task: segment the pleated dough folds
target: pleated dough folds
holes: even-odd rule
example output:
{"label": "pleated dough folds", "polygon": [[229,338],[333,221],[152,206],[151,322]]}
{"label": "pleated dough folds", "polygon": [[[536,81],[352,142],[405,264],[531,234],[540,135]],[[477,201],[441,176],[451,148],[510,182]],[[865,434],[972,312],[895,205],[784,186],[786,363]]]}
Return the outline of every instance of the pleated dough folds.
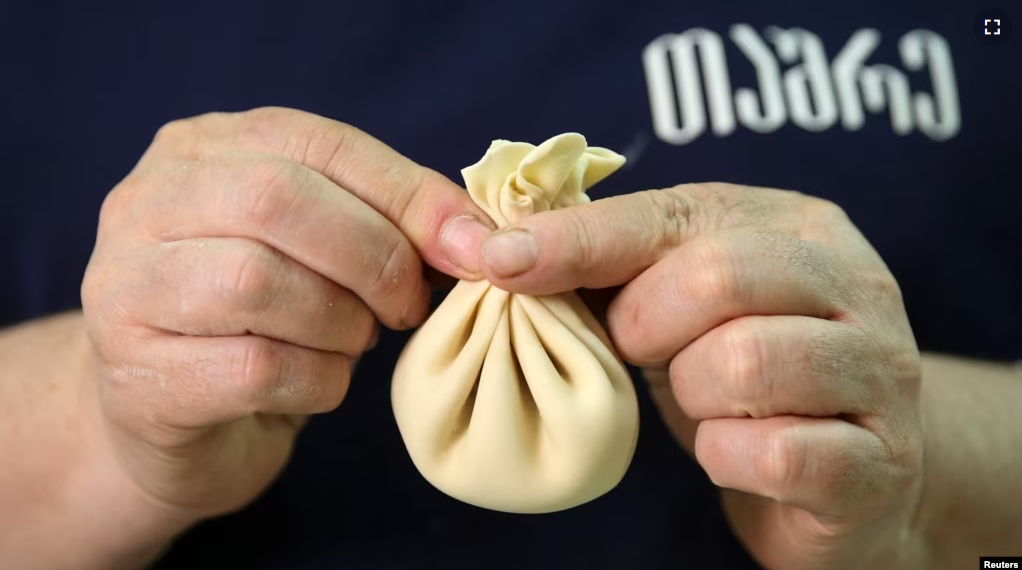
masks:
{"label": "pleated dough folds", "polygon": [[[545,297],[511,294],[482,281],[461,281],[407,344],[397,364],[392,385],[392,402],[397,424],[415,466],[432,485],[458,500],[489,509],[519,513],[545,513],[571,508],[601,496],[620,483],[632,458],[638,435],[638,410],[633,383],[604,330],[574,291]],[[620,168],[625,158],[607,149],[589,147],[581,135],[570,133],[552,138],[539,146],[496,140],[480,162],[462,171],[470,196],[501,227],[534,213],[588,203],[585,190]]]}

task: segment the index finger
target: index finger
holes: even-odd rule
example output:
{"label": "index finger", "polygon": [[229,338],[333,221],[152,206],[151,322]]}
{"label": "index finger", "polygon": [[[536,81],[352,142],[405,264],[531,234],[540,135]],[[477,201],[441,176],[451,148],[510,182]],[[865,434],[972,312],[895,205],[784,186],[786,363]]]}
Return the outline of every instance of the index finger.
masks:
{"label": "index finger", "polygon": [[368,134],[350,125],[298,110],[279,108],[263,108],[241,113],[215,113],[168,124],[158,134],[150,153],[168,153],[182,159],[196,159],[212,154],[235,152],[251,152],[276,155],[317,171],[367,204],[386,218],[406,236],[427,264],[457,278],[470,279],[479,277],[479,249],[493,224],[462,188],[439,173],[419,165]]}

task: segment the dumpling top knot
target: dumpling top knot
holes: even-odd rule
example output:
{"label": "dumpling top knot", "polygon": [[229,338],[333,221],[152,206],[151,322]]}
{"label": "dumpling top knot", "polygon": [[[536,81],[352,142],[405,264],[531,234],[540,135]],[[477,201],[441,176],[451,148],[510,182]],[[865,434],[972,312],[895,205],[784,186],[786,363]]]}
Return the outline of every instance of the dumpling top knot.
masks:
{"label": "dumpling top knot", "polygon": [[500,228],[535,213],[568,207],[589,202],[587,190],[620,168],[625,162],[625,157],[608,149],[588,146],[585,137],[576,133],[566,133],[552,138],[538,146],[526,143],[495,140],[479,162],[462,170],[467,190],[473,199]]}

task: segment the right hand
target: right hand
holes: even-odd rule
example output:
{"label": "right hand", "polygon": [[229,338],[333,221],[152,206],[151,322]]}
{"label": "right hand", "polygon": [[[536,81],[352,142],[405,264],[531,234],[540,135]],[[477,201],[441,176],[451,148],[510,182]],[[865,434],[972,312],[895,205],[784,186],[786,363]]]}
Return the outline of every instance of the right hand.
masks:
{"label": "right hand", "polygon": [[161,130],[134,170],[108,195],[101,212],[97,242],[82,288],[85,322],[98,364],[94,408],[116,468],[150,499],[192,521],[240,509],[256,497],[282,469],[306,415],[334,410],[345,396],[354,360],[373,345],[379,322],[394,329],[420,325],[429,310],[429,289],[421,262],[456,278],[479,278],[478,252],[491,222],[462,189],[441,175],[416,164],[356,128],[306,113],[284,109],[261,109],[240,114],[213,114],[170,123]]}

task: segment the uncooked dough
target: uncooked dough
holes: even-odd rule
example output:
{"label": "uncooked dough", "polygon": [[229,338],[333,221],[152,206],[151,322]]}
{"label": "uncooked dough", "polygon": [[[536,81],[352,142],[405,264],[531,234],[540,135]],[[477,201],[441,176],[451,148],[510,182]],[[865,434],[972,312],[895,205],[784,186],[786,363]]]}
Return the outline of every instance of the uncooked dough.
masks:
{"label": "uncooked dough", "polygon": [[[638,408],[632,380],[604,330],[575,292],[536,297],[505,292],[484,281],[461,281],[407,344],[397,364],[392,385],[392,405],[400,432],[415,466],[432,485],[458,500],[489,509],[518,513],[545,513],[571,508],[601,496],[619,484],[632,459],[638,435]],[[480,162],[462,171],[469,194],[500,228],[536,212],[582,205],[590,201],[584,191],[618,169],[626,159],[607,149],[588,147],[583,136],[569,132],[538,145],[495,140]]]}

